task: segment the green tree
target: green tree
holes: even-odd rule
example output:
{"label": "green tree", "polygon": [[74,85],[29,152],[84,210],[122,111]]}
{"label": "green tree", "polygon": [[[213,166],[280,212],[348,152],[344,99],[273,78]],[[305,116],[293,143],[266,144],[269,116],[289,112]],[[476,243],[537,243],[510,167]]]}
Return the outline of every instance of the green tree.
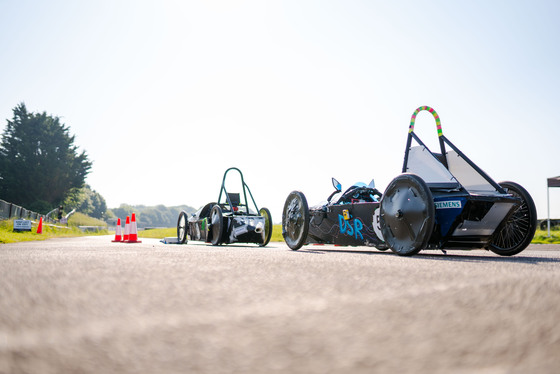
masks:
{"label": "green tree", "polygon": [[29,113],[24,103],[20,103],[13,110],[13,120],[8,120],[0,145],[0,195],[3,199],[42,213],[51,208],[58,206],[65,198],[69,191],[75,188],[81,188],[92,164],[84,150],[80,154],[74,143],[74,136],[69,135],[69,128],[60,122],[60,118],[41,113]]}
{"label": "green tree", "polygon": [[66,198],[62,204],[64,207],[65,211],[71,211],[72,209],[98,219],[105,219],[106,217],[107,207],[105,199],[99,193],[94,190],[86,183],[85,186],[81,188],[74,188],[68,193]]}

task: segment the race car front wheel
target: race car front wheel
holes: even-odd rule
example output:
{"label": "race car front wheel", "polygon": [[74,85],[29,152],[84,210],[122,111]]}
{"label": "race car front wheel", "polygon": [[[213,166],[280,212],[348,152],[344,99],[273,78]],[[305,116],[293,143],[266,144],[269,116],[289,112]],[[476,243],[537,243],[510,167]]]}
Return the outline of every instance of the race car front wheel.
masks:
{"label": "race car front wheel", "polygon": [[391,181],[383,195],[380,205],[380,225],[384,240],[392,251],[399,255],[408,256],[416,254],[426,246],[435,226],[435,207],[430,189],[421,177],[414,174],[405,173],[398,176]]}
{"label": "race car front wheel", "polygon": [[506,256],[511,256],[519,253],[525,249],[530,243],[533,238],[537,224],[537,215],[535,205],[530,195],[523,187],[516,183],[512,182],[501,182],[500,185],[507,193],[512,195],[517,198],[521,199],[521,203],[514,212],[497,232],[495,232],[488,247],[491,251],[499,255]]}
{"label": "race car front wheel", "polygon": [[179,244],[183,244],[187,242],[187,237],[188,225],[187,214],[185,211],[181,211],[181,212],[178,219],[177,228],[177,235]]}
{"label": "race car front wheel", "polygon": [[264,217],[265,219],[264,240],[264,242],[259,245],[263,247],[265,246],[269,243],[272,235],[273,225],[271,216],[270,211],[266,208],[262,207],[259,211],[260,216]]}
{"label": "race car front wheel", "polygon": [[293,250],[299,250],[306,242],[309,229],[309,224],[310,218],[308,205],[304,194],[298,191],[294,191],[290,193],[285,202],[282,217],[282,234],[287,245]]}
{"label": "race car front wheel", "polygon": [[217,245],[221,244],[224,228],[222,208],[217,204],[213,206],[211,213],[211,225],[210,229],[212,234],[211,241],[212,245]]}

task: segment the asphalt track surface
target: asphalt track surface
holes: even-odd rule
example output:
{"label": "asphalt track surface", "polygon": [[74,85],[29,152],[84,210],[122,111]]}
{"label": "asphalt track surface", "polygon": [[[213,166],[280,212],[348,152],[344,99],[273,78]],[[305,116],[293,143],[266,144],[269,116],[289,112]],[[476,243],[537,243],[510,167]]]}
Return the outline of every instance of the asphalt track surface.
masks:
{"label": "asphalt track surface", "polygon": [[517,256],[506,258],[482,250],[438,252],[429,250],[411,258],[361,247],[308,246],[293,252],[282,243],[273,243],[264,248],[253,246],[166,245],[147,238],[140,244],[111,243],[107,236],[0,245],[0,373],[397,373],[559,373],[560,362],[560,246],[533,245]]}

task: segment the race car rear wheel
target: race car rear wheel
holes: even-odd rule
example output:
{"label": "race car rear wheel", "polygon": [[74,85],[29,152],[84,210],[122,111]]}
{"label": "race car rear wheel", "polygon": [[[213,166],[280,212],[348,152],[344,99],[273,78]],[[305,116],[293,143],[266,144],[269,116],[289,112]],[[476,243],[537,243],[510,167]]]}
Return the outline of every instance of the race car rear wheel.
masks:
{"label": "race car rear wheel", "polygon": [[263,216],[265,219],[264,238],[264,242],[259,245],[263,247],[265,246],[269,243],[272,235],[273,225],[273,224],[270,212],[268,209],[263,207],[259,211],[260,216]]}
{"label": "race car rear wheel", "polygon": [[211,225],[210,229],[212,234],[211,241],[212,245],[217,245],[221,244],[224,230],[223,215],[221,207],[218,205],[214,205],[211,211],[211,216],[210,214],[211,221]]}
{"label": "race car rear wheel", "polygon": [[293,250],[299,250],[306,242],[309,229],[310,216],[307,201],[304,194],[298,191],[294,191],[290,193],[285,202],[282,217],[282,234],[287,245]]}
{"label": "race car rear wheel", "polygon": [[420,176],[406,173],[398,176],[392,180],[383,195],[380,205],[380,221],[383,238],[391,250],[399,255],[407,256],[416,254],[425,247],[433,231],[435,222],[435,207],[430,189]]}
{"label": "race car rear wheel", "polygon": [[178,219],[177,228],[177,232],[178,242],[179,244],[183,244],[187,242],[187,238],[188,224],[187,214],[185,211],[181,211],[181,212]]}
{"label": "race car rear wheel", "polygon": [[511,256],[521,252],[528,246],[533,238],[537,224],[537,215],[535,205],[530,195],[523,187],[516,183],[512,182],[500,182],[500,186],[506,190],[506,192],[522,200],[521,204],[516,209],[514,212],[504,224],[499,231],[495,232],[488,247],[493,252],[499,255],[506,256]]}

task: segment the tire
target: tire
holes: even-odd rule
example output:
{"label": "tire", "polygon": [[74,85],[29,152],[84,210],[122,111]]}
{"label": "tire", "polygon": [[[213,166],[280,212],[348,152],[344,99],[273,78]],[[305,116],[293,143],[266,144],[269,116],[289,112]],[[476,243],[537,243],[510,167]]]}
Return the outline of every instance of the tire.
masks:
{"label": "tire", "polygon": [[268,209],[263,207],[259,211],[260,216],[266,217],[265,218],[264,238],[264,242],[259,246],[263,247],[267,245],[270,241],[272,234],[273,228],[273,224],[270,212]]}
{"label": "tire", "polygon": [[507,181],[499,183],[509,194],[522,199],[522,203],[506,221],[499,231],[495,232],[488,247],[493,252],[499,255],[506,256],[511,256],[519,253],[525,249],[530,243],[534,236],[537,224],[537,214],[535,205],[531,196],[523,187],[516,183]]}
{"label": "tire", "polygon": [[211,241],[212,245],[216,246],[221,244],[224,230],[224,226],[222,208],[218,205],[214,205],[211,211],[210,217],[211,225],[210,229],[212,234]]}
{"label": "tire", "polygon": [[385,251],[389,249],[389,248],[386,243],[381,243],[374,247],[378,250],[381,251]]}
{"label": "tire", "polygon": [[185,211],[181,211],[181,212],[178,219],[177,226],[177,234],[178,242],[179,244],[183,244],[187,243],[188,221],[187,214]]}
{"label": "tire", "polygon": [[282,216],[282,234],[287,245],[293,250],[299,250],[306,242],[309,229],[310,216],[307,201],[304,194],[298,191],[293,191],[288,196],[285,203]]}
{"label": "tire", "polygon": [[407,173],[398,176],[391,181],[383,195],[380,205],[380,221],[381,229],[385,242],[393,252],[403,256],[410,256],[416,254],[421,250],[425,248],[433,232],[435,223],[435,206],[431,192],[429,188],[422,178],[414,174]]}

